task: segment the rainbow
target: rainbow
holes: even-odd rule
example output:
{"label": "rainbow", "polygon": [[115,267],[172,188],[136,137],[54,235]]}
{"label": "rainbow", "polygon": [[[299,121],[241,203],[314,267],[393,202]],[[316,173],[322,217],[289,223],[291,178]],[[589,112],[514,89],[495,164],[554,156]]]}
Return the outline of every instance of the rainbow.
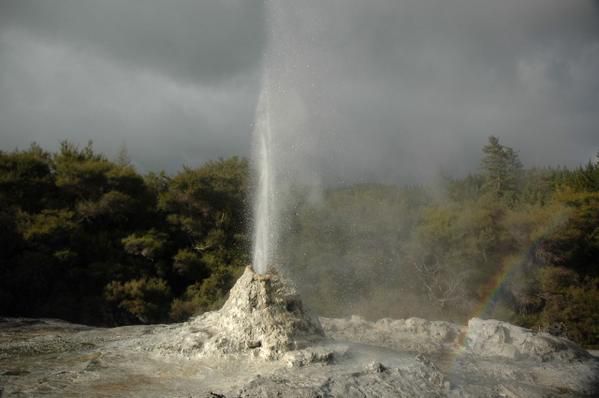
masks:
{"label": "rainbow", "polygon": [[[547,215],[549,216],[543,226],[543,231],[538,231],[537,236],[529,245],[527,249],[516,255],[509,256],[503,259],[499,268],[487,281],[481,288],[481,299],[467,318],[469,320],[473,318],[487,318],[493,314],[495,306],[497,303],[502,288],[509,279],[514,275],[515,271],[524,266],[527,260],[527,255],[540,241],[543,237],[557,229],[565,220],[564,213],[547,208],[549,212]],[[456,350],[453,355],[455,360],[458,354],[465,349],[466,339],[469,333],[467,324],[462,333],[458,336]]]}
{"label": "rainbow", "polygon": [[479,318],[491,315],[498,300],[498,297],[501,289],[519,267],[524,264],[525,261],[524,256],[519,256],[519,258],[509,257],[502,262],[501,265],[494,275],[481,287],[481,300],[471,313],[468,319],[475,318]]}
{"label": "rainbow", "polygon": [[[467,318],[468,320],[474,318],[480,318],[491,315],[493,309],[496,304],[502,287],[505,283],[512,276],[514,272],[524,261],[522,256],[518,259],[510,257],[502,262],[501,266],[497,271],[482,287],[482,298],[471,313]],[[466,338],[468,335],[468,325],[466,325],[463,332],[457,338],[457,346],[455,352],[452,356],[454,362],[458,354],[465,349]]]}

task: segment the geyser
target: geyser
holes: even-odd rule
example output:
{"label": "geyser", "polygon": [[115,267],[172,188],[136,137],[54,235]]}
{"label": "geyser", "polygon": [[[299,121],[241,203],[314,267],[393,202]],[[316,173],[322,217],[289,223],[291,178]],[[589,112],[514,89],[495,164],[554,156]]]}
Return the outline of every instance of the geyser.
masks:
{"label": "geyser", "polygon": [[255,272],[262,274],[269,272],[271,268],[280,264],[278,247],[285,228],[284,218],[294,200],[297,186],[315,185],[320,178],[306,161],[315,138],[306,133],[310,127],[306,122],[312,118],[306,109],[303,90],[305,86],[303,79],[299,79],[298,66],[308,61],[300,50],[288,26],[294,20],[287,9],[289,5],[274,1],[266,1],[268,36],[268,49],[264,55],[260,97],[256,107],[254,123],[252,160],[254,189],[253,194],[253,251],[252,265]]}
{"label": "geyser", "polygon": [[270,115],[269,92],[267,81],[265,79],[256,112],[254,136],[255,145],[254,154],[255,158],[257,186],[254,197],[254,232],[253,265],[254,271],[260,274],[266,273],[274,261],[274,248],[277,242],[277,216],[276,197],[274,187],[273,148],[272,128]]}

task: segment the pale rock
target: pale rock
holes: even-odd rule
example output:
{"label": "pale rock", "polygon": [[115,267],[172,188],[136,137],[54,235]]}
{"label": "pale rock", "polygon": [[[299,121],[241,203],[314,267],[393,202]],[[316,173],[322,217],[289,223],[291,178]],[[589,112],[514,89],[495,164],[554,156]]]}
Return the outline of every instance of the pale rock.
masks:
{"label": "pale rock", "polygon": [[206,313],[193,319],[180,329],[174,339],[160,345],[158,349],[163,353],[170,351],[178,352],[193,357],[220,356],[246,354],[254,357],[271,360],[278,359],[286,352],[305,348],[324,338],[324,333],[318,318],[311,315],[305,308],[293,284],[278,273],[257,274],[248,266],[230,292],[228,300],[220,310]]}
{"label": "pale rock", "polygon": [[473,318],[469,321],[464,343],[467,349],[478,356],[499,356],[514,359],[534,359],[543,361],[552,360],[571,360],[589,358],[588,352],[569,340],[551,335],[547,333],[537,332],[497,320],[485,320],[478,318]]}

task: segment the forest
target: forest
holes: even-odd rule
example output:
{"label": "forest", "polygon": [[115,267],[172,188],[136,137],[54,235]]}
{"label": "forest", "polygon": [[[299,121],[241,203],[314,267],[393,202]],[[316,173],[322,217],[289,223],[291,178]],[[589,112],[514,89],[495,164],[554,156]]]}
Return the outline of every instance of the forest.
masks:
{"label": "forest", "polygon": [[[371,319],[414,316],[463,322],[474,316],[506,320],[524,326],[565,336],[587,347],[599,347],[599,157],[576,168],[524,168],[516,150],[501,144],[498,138],[492,136],[482,149],[480,168],[464,178],[444,178],[442,186],[405,186],[361,184],[326,189],[319,200],[311,199],[305,188],[297,187],[283,217],[286,222],[280,246],[280,267],[296,281],[306,303],[322,316],[344,316],[355,314]],[[196,168],[184,167],[175,174],[137,172],[123,150],[115,160],[95,151],[91,143],[83,147],[65,140],[54,154],[33,143],[28,149],[0,153],[0,316],[52,317],[85,324],[109,326],[142,323],[176,322],[221,306],[231,286],[251,259],[251,184],[248,160],[236,157],[208,162]]]}

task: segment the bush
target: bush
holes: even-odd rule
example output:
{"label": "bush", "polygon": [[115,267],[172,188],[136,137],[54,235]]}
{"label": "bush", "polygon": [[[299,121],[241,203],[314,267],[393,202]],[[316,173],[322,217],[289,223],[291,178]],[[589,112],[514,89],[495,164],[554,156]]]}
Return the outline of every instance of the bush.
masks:
{"label": "bush", "polygon": [[590,347],[597,346],[599,339],[599,285],[599,278],[588,278],[581,282],[579,276],[575,271],[562,267],[547,267],[540,270],[539,275],[541,294],[545,302],[537,324],[541,329],[550,329],[556,325],[563,325],[565,335],[573,340]]}
{"label": "bush", "polygon": [[207,276],[208,272],[198,254],[190,249],[186,248],[184,249],[180,249],[174,257],[173,267],[176,273],[190,281],[197,281]]}
{"label": "bush", "polygon": [[171,296],[171,292],[170,288],[165,280],[158,278],[142,278],[123,282],[113,281],[106,286],[105,291],[105,298],[110,303],[134,316],[139,321],[145,323],[153,323],[166,321],[168,318],[168,313]]}

